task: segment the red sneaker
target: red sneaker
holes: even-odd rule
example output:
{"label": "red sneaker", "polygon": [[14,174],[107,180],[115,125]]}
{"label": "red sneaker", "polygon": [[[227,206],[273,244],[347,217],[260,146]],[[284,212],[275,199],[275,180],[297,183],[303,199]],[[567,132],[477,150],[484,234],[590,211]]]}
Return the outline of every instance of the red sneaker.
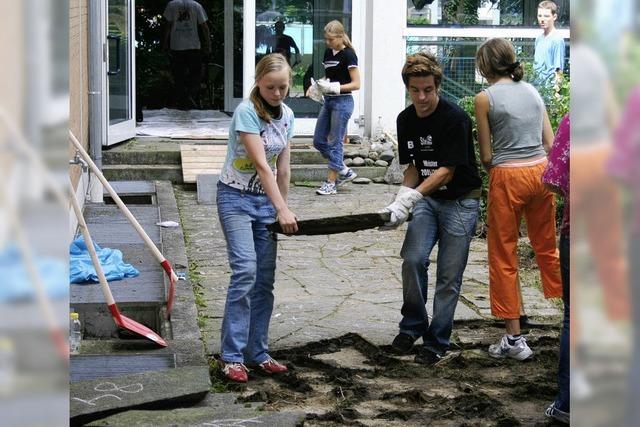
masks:
{"label": "red sneaker", "polygon": [[259,364],[259,368],[265,373],[270,374],[278,374],[283,373],[288,371],[288,368],[284,365],[270,357],[266,361]]}
{"label": "red sneaker", "polygon": [[227,379],[235,382],[246,383],[248,380],[248,371],[244,364],[240,363],[226,362],[220,360],[222,372]]}

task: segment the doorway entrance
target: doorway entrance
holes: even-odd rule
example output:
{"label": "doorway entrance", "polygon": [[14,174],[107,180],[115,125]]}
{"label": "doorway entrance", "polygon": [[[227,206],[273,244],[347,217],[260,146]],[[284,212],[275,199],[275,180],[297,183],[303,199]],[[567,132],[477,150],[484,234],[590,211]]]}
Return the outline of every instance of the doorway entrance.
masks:
{"label": "doorway entrance", "polygon": [[[285,35],[289,41],[289,56],[294,74],[293,88],[286,102],[296,114],[296,134],[312,135],[320,105],[304,96],[306,80],[323,77],[322,57],[326,47],[323,38],[323,27],[331,19],[340,19],[353,40],[360,32],[360,6],[353,5],[351,0],[198,0],[207,14],[212,51],[203,61],[201,85],[198,98],[198,110],[178,111],[172,90],[173,82],[169,58],[163,49],[164,21],[162,17],[168,1],[135,0],[135,86],[138,123],[136,133],[157,136],[170,132],[167,136],[203,138],[212,137],[225,137],[231,114],[239,103],[248,96],[253,83],[255,63],[264,55],[282,48],[282,43],[278,44],[278,37]],[[357,91],[354,95],[355,105],[353,119],[360,115],[359,95]],[[358,128],[352,118],[349,133],[357,133]],[[125,2],[134,0],[107,0],[111,2]],[[187,125],[195,127],[185,131]]]}

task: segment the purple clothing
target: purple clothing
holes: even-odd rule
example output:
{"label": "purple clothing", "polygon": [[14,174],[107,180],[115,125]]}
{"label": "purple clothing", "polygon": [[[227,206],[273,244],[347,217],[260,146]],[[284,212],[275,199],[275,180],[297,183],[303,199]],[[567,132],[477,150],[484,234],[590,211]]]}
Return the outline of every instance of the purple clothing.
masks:
{"label": "purple clothing", "polygon": [[569,235],[570,220],[569,209],[570,203],[569,199],[570,179],[570,121],[569,114],[565,114],[560,123],[551,149],[548,156],[548,164],[542,176],[542,182],[547,185],[557,188],[564,198],[564,207],[561,234],[565,235]]}
{"label": "purple clothing", "polygon": [[637,118],[640,117],[640,86],[638,86],[632,92],[628,98],[623,117],[615,134],[613,152],[607,166],[609,174],[629,187],[634,196],[635,208],[633,231],[636,235],[640,236],[640,123]]}

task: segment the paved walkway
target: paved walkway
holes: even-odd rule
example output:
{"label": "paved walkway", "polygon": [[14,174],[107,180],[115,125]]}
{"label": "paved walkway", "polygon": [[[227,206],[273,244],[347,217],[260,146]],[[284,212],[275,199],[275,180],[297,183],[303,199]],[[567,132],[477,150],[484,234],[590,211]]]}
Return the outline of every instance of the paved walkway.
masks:
{"label": "paved walkway", "polygon": [[[402,298],[400,271],[401,260],[399,254],[406,226],[389,231],[370,230],[326,236],[280,237],[275,292],[275,304],[270,331],[270,346],[272,350],[293,347],[321,339],[337,337],[349,332],[356,333],[378,345],[389,344],[397,332]],[[195,192],[178,186],[176,194],[186,240],[191,279],[196,285],[201,324],[208,353],[218,352],[220,331],[230,271],[227,260],[225,242],[218,220],[215,206],[197,204]],[[360,185],[349,184],[335,196],[324,197],[315,195],[314,187],[292,186],[289,204],[300,220],[345,214],[374,212],[386,206],[394,197],[398,187],[379,184]],[[474,239],[464,279],[461,298],[456,313],[456,321],[490,318],[488,291],[488,270],[486,260],[486,242],[482,239]],[[561,313],[551,302],[544,300],[540,290],[533,286],[523,288],[525,306],[530,316],[558,319]],[[435,251],[433,252],[430,279],[435,277]]]}

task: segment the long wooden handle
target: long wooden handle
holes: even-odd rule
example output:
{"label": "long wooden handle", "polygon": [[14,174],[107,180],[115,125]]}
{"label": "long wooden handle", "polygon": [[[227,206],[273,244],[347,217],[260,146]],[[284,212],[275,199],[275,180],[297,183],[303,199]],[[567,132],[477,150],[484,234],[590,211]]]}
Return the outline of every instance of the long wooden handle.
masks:
{"label": "long wooden handle", "polygon": [[155,244],[150,238],[136,219],[132,214],[95,164],[79,142],[73,133],[69,129],[69,135],[75,147],[84,159],[89,165],[92,171],[98,178],[103,185],[107,190],[117,205],[124,214],[156,258],[161,264],[167,261]]}
{"label": "long wooden handle", "polygon": [[69,198],[78,221],[78,223],[84,237],[85,243],[89,252],[101,286],[107,305],[111,306],[115,304],[115,302],[102,268],[97,254],[94,247],[93,242],[82,213],[77,201],[73,194]]}

